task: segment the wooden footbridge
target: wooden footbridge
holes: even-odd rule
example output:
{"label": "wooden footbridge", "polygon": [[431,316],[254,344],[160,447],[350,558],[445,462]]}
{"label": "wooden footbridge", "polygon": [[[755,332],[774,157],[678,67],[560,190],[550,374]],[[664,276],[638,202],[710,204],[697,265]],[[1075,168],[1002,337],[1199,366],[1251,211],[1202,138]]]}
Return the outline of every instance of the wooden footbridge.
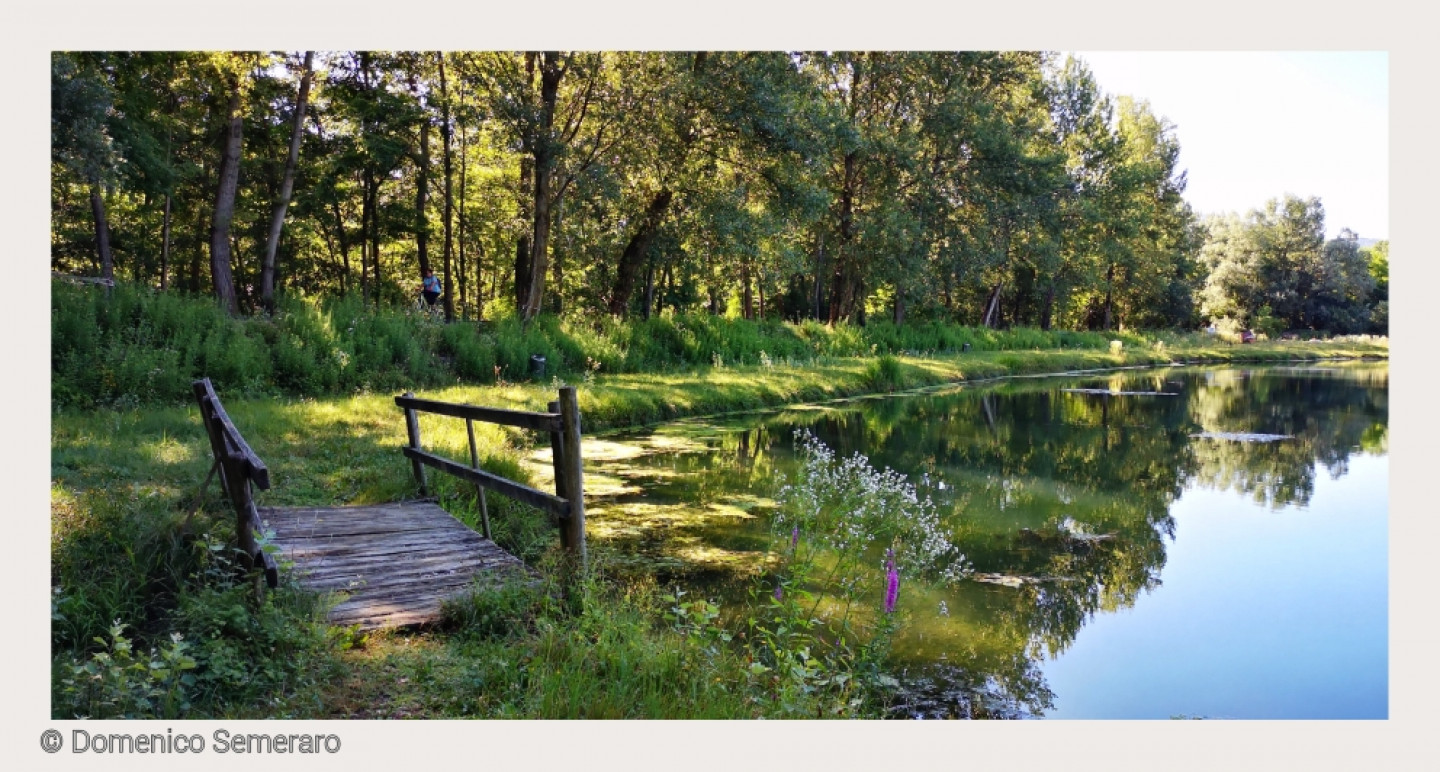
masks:
{"label": "wooden footbridge", "polygon": [[[270,587],[278,586],[280,568],[288,566],[303,589],[341,596],[329,612],[330,623],[367,629],[410,626],[438,621],[443,601],[478,585],[534,578],[530,568],[491,541],[485,491],[494,491],[547,511],[560,528],[562,547],[581,569],[585,560],[584,511],[579,412],[574,387],[562,387],[546,413],[523,412],[419,399],[408,393],[395,399],[405,418],[409,443],[400,450],[411,462],[422,498],[427,494],[426,465],[474,483],[481,504],[482,533],[473,531],[429,499],[365,506],[260,508],[255,503],[253,489],[270,489],[269,471],[229,419],[208,378],[191,384],[214,455],[211,477],[217,472],[236,512],[239,547],[247,562]],[[549,434],[555,468],[556,495],[549,494],[479,469],[473,421],[496,423],[540,431]],[[465,419],[470,447],[469,466],[422,449],[418,418],[420,411]]]}

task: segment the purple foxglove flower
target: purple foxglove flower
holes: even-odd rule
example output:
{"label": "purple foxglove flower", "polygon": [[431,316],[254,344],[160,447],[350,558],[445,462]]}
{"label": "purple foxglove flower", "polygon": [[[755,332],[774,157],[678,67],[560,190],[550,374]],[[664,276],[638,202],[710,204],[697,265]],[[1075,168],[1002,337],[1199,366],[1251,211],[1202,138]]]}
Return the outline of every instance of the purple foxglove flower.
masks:
{"label": "purple foxglove flower", "polygon": [[887,615],[893,613],[898,599],[899,577],[898,571],[893,560],[887,560],[886,566],[887,570],[886,575],[886,591],[884,603],[884,611]]}
{"label": "purple foxglove flower", "polygon": [[798,545],[799,535],[799,531],[798,524],[792,528],[791,543],[791,547],[793,551]]}
{"label": "purple foxglove flower", "polygon": [[776,601],[781,601],[783,597],[783,586],[777,583],[774,593],[774,597]]}

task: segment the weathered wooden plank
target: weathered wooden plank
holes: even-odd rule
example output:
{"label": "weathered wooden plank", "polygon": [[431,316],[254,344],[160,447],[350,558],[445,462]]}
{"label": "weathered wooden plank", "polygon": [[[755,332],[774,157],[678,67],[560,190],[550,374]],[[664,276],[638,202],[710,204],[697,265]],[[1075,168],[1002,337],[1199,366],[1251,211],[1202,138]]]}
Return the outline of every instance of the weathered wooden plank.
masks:
{"label": "weathered wooden plank", "polygon": [[457,530],[474,533],[442,508],[430,502],[414,502],[402,505],[351,507],[300,510],[292,512],[283,510],[260,510],[261,517],[278,533],[283,532],[296,535],[312,533],[331,535],[346,533],[382,532],[440,527],[446,523]]}
{"label": "weathered wooden plank", "polygon": [[409,544],[393,548],[382,543],[371,543],[355,546],[337,546],[333,548],[306,548],[288,549],[281,545],[281,552],[292,560],[312,565],[319,565],[343,562],[360,563],[373,559],[398,560],[417,559],[429,554],[439,555],[448,554],[487,554],[479,543],[455,541],[439,545]]}
{"label": "weathered wooden plank", "polygon": [[[322,584],[316,584],[311,587],[314,591],[344,593],[348,594],[347,601],[351,599],[369,602],[400,602],[400,599],[415,598],[428,594],[439,596],[450,596],[475,584],[476,570],[427,575],[414,575],[405,580],[393,579],[381,581],[363,581],[349,582],[338,578]],[[521,578],[525,575],[518,570],[507,573],[514,578]]]}
{"label": "weathered wooden plank", "polygon": [[478,406],[459,403],[452,403],[413,397],[408,394],[395,397],[396,404],[402,408],[443,415],[546,432],[558,430],[559,415],[552,413],[539,413]]}
{"label": "weathered wooden plank", "polygon": [[399,534],[411,532],[447,531],[452,529],[432,521],[428,522],[420,518],[398,519],[392,528],[375,522],[338,522],[301,526],[271,524],[271,529],[278,534],[284,533],[295,539],[307,539],[313,537],[344,537],[380,534]]}
{"label": "weathered wooden plank", "polygon": [[404,591],[419,587],[434,590],[452,585],[467,585],[473,581],[473,577],[480,567],[473,565],[462,565],[449,568],[394,574],[358,575],[350,576],[342,575],[320,579],[307,579],[304,584],[305,588],[320,591],[347,591],[368,597],[378,597],[389,591]]}
{"label": "weathered wooden plank", "polygon": [[433,502],[402,502],[387,504],[331,508],[314,507],[265,509],[261,514],[267,525],[275,531],[275,542],[295,567],[295,576],[301,586],[316,592],[334,594],[339,600],[329,613],[330,623],[371,629],[438,622],[444,599],[464,593],[477,584],[486,585],[519,579],[532,582],[534,572],[513,556],[468,527]]}
{"label": "weathered wooden plank", "polygon": [[453,534],[458,538],[471,539],[466,533],[474,534],[474,539],[484,539],[480,535],[457,523],[452,525],[436,521],[427,523],[412,519],[397,524],[394,530],[388,531],[372,523],[336,523],[333,527],[336,533],[328,533],[321,527],[307,527],[301,528],[272,524],[271,528],[278,536],[284,534],[293,543],[354,540],[358,542],[377,537],[389,537],[411,541],[425,539],[445,539],[447,534]]}
{"label": "weathered wooden plank", "polygon": [[366,540],[358,543],[338,542],[327,544],[305,544],[297,546],[280,545],[281,552],[293,559],[304,559],[308,561],[327,560],[356,560],[371,556],[421,555],[428,553],[459,552],[479,552],[482,548],[481,542],[459,539],[440,541],[413,541],[401,544],[394,544],[377,535],[367,535]]}
{"label": "weathered wooden plank", "polygon": [[460,596],[477,587],[498,586],[502,581],[519,581],[522,575],[518,574],[510,576],[482,577],[479,581],[408,591],[393,591],[382,594],[357,594],[349,596],[335,605],[330,614],[331,621],[340,624],[355,624],[367,619],[370,626],[383,626],[421,623],[439,621],[441,604],[446,600]]}
{"label": "weathered wooden plank", "polygon": [[465,566],[480,568],[505,564],[508,560],[495,557],[490,557],[461,552],[453,552],[429,559],[413,558],[397,560],[390,556],[376,556],[360,561],[347,558],[308,564],[297,572],[297,577],[303,585],[340,576],[373,576],[390,575],[397,576],[428,571],[450,570]]}
{"label": "weathered wooden plank", "polygon": [[388,573],[398,575],[406,572],[421,571],[465,565],[481,566],[502,564],[515,559],[499,553],[480,553],[473,551],[454,550],[440,555],[421,557],[421,553],[405,556],[398,560],[389,555],[376,555],[358,559],[348,556],[333,560],[307,561],[301,581],[305,581],[342,574],[351,575]]}
{"label": "weathered wooden plank", "polygon": [[473,469],[445,458],[405,446],[402,450],[405,456],[469,481],[482,485],[487,488],[562,518],[568,516],[572,504],[563,499],[478,469]]}
{"label": "weathered wooden plank", "polygon": [[364,508],[353,511],[335,510],[306,513],[299,516],[284,516],[276,518],[276,522],[284,522],[299,525],[309,522],[317,523],[321,522],[330,523],[338,522],[383,524],[396,523],[408,518],[432,518],[445,511],[431,503],[413,507],[395,507],[379,509]]}

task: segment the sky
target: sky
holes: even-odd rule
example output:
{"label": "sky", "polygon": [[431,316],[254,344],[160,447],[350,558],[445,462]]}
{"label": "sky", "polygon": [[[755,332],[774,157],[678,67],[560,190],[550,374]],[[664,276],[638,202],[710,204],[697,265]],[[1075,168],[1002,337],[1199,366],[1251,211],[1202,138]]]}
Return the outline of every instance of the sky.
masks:
{"label": "sky", "polygon": [[1285,194],[1320,198],[1325,210],[1327,239],[1348,228],[1363,238],[1389,238],[1389,68],[1386,51],[1259,52],[1255,51],[1078,51],[1073,53],[1088,63],[1101,90],[1149,101],[1153,112],[1172,121],[1181,147],[1180,168],[1188,171],[1186,197],[1198,214],[1233,212],[1243,214]]}

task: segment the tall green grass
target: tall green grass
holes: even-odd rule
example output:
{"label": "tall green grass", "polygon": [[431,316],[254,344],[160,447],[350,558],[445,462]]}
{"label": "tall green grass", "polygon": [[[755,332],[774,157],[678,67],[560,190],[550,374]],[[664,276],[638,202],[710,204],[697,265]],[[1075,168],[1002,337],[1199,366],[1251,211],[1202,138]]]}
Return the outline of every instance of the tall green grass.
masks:
{"label": "tall green grass", "polygon": [[1130,346],[1147,346],[1150,340],[1134,335],[1017,329],[1001,331],[929,322],[900,325],[878,320],[864,327],[735,319],[698,313],[626,321],[606,317],[541,317],[526,327],[513,317],[486,323],[439,323],[406,307],[374,307],[353,296],[314,301],[285,298],[271,317],[232,318],[211,300],[119,283],[109,294],[99,288],[52,283],[52,401],[59,408],[129,407],[188,400],[190,380],[204,376],[226,395],[313,397],[472,383],[529,381],[531,356],[545,357],[546,375],[572,379],[588,374],[665,373],[715,365],[755,365],[763,362],[808,363],[827,358],[865,356],[1052,349],[1102,350],[1115,338]]}

